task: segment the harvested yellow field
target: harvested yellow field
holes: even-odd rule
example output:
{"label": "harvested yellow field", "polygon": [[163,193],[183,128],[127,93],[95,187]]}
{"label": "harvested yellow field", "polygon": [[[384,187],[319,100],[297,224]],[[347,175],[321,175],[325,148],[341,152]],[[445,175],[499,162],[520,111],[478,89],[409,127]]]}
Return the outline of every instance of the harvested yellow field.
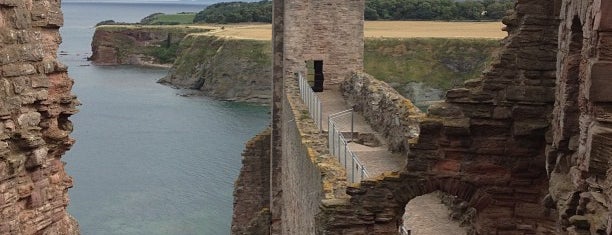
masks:
{"label": "harvested yellow field", "polygon": [[[500,22],[448,22],[426,21],[365,21],[365,37],[376,38],[407,38],[426,37],[449,38],[502,38],[508,34],[501,30],[504,25]],[[235,25],[216,25],[217,29],[208,34],[211,34],[233,38],[263,40],[271,40],[271,25],[267,24],[237,24]]]}
{"label": "harvested yellow field", "polygon": [[504,38],[508,34],[501,29],[504,25],[500,22],[449,22],[427,21],[367,21],[365,24],[365,37],[403,38],[429,37],[444,38]]}
{"label": "harvested yellow field", "polygon": [[233,25],[225,25],[221,26],[217,25],[217,29],[207,34],[211,34],[219,36],[223,36],[233,38],[243,39],[266,40],[271,40],[272,29],[270,24],[237,24]]}

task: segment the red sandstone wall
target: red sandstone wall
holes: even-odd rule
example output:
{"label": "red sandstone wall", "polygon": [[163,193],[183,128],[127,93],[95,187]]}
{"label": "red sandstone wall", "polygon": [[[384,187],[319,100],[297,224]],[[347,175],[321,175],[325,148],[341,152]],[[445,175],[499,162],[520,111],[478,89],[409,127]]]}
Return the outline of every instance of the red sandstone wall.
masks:
{"label": "red sandstone wall", "polygon": [[550,194],[548,206],[559,210],[558,224],[561,232],[572,234],[612,234],[612,218],[610,209],[612,177],[611,169],[612,143],[612,55],[612,1],[596,1],[562,1],[559,10],[560,25],[559,30],[559,45],[557,69],[557,92],[553,120],[551,142],[547,148],[548,160],[547,168],[550,173]]}
{"label": "red sandstone wall", "polygon": [[[479,78],[467,81],[464,88],[449,90],[445,101],[429,108],[427,117],[421,122],[418,142],[411,144],[405,172],[366,182],[347,191],[351,197],[350,204],[332,207],[323,207],[322,214],[323,233],[330,234],[361,233],[374,234],[396,234],[406,203],[414,197],[438,190],[457,196],[467,202],[477,213],[472,223],[473,231],[478,234],[555,234],[556,210],[544,207],[542,202],[547,194],[548,181],[545,169],[545,150],[555,96],[555,81],[558,21],[555,12],[555,5],[546,0],[519,0],[513,13],[504,19],[509,36],[503,41],[503,48],[488,70]],[[355,215],[350,216],[348,210]]]}
{"label": "red sandstone wall", "polygon": [[427,118],[421,123],[421,131],[418,143],[412,145],[407,167],[407,172],[419,172],[452,178],[475,186],[490,196],[491,202],[488,206],[479,208],[474,224],[477,233],[482,234],[498,233],[518,234],[541,233],[553,233],[556,210],[544,208],[541,202],[546,194],[547,180],[544,149],[547,141],[546,134],[548,130],[554,99],[558,21],[555,12],[555,5],[547,0],[520,0],[516,5],[515,12],[504,19],[509,36],[504,40],[504,48],[481,78],[467,81],[464,88],[449,90],[445,102],[430,107]]}
{"label": "red sandstone wall", "polygon": [[43,0],[0,0],[0,182],[0,234],[78,234],[78,224],[67,212],[66,207],[69,201],[67,191],[72,185],[72,179],[64,172],[64,164],[60,159],[75,141],[68,136],[73,129],[68,117],[77,112],[76,107],[79,103],[71,92],[73,81],[66,75],[67,68],[56,59],[57,49],[61,39],[58,29],[63,25],[63,19],[59,1]]}

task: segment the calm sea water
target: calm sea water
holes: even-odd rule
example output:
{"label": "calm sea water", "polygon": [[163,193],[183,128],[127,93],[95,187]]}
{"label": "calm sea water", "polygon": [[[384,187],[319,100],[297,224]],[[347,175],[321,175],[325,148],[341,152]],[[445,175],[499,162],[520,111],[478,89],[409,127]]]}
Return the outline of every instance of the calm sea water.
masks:
{"label": "calm sea water", "polygon": [[83,104],[81,112],[71,118],[75,126],[73,135],[78,141],[64,158],[68,173],[74,177],[75,187],[69,190],[71,200],[69,211],[79,221],[83,235],[145,234],[229,234],[232,205],[232,187],[240,167],[240,155],[245,141],[265,127],[269,120],[267,107],[216,101],[207,98],[185,97],[177,96],[175,90],[158,84],[154,81],[165,75],[166,70],[123,66],[109,67],[84,66],[90,64],[83,59],[89,55],[94,23],[108,19],[119,21],[135,22],[153,12],[167,12],[198,11],[204,7],[199,5],[159,4],[85,3],[72,3],[64,2],[65,26],[62,30],[63,43],[59,49],[68,53],[59,58],[69,66],[69,74],[76,81],[74,90]]}

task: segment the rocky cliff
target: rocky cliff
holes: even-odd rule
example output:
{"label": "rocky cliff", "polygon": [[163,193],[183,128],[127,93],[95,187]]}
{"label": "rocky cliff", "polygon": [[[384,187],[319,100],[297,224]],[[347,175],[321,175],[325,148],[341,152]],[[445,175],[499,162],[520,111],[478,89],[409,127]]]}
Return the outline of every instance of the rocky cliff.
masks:
{"label": "rocky cliff", "polygon": [[[479,74],[490,60],[494,51],[500,46],[499,41],[486,39],[378,39],[368,39],[365,43],[365,67],[367,72],[374,74],[384,81],[390,82],[401,94],[424,105],[431,100],[441,100],[445,90]],[[179,45],[178,58],[167,76],[159,81],[180,88],[201,90],[207,95],[217,98],[231,100],[266,102],[270,99],[271,82],[267,79],[271,76],[270,66],[271,54],[269,42],[257,40],[220,38],[215,36],[190,35]]]}
{"label": "rocky cliff", "polygon": [[92,40],[92,55],[89,59],[96,65],[137,65],[160,66],[170,67],[176,56],[176,51],[179,43],[188,33],[203,32],[208,31],[208,29],[200,27],[172,26],[148,26],[126,25],[113,25],[111,26],[99,26],[97,27]]}
{"label": "rocky cliff", "polygon": [[270,130],[267,129],[246,143],[246,147],[242,155],[242,168],[234,187],[234,205],[231,230],[232,234],[269,234],[269,231],[265,231],[266,226],[261,226],[269,224],[269,213],[270,213],[268,193],[270,189],[270,173],[261,170],[267,168],[270,161]]}
{"label": "rocky cliff", "polygon": [[[100,26],[95,32],[92,47],[93,54],[91,60],[98,65],[113,65],[122,64],[171,66],[169,74],[160,80],[161,83],[180,88],[200,91],[205,95],[219,99],[265,103],[269,102],[271,95],[270,71],[271,51],[269,41],[220,37],[213,34],[195,33],[192,32],[214,30],[213,28],[174,26]],[[367,39],[365,43],[365,70],[380,79],[388,82],[403,95],[414,101],[419,105],[426,106],[428,101],[442,99],[445,90],[462,83],[464,80],[478,76],[490,60],[493,53],[500,46],[498,40],[484,39]]]}
{"label": "rocky cliff", "polygon": [[242,39],[230,39],[210,35],[192,34],[184,38],[178,49],[178,57],[167,76],[161,79],[159,82],[180,88],[193,89],[202,91],[205,95],[220,99],[242,101],[266,103],[271,99],[271,83],[270,79],[271,73],[271,50],[269,41]]}
{"label": "rocky cliff", "polygon": [[58,29],[63,25],[63,17],[60,7],[60,1],[46,0],[23,1],[19,0],[0,1],[0,71],[0,234],[79,234],[77,222],[65,211],[68,204],[68,188],[72,187],[72,178],[66,175],[61,157],[75,142],[69,135],[72,130],[72,125],[68,118],[75,113],[78,102],[71,92],[73,82],[67,75],[67,68],[56,59],[58,45],[61,41]]}

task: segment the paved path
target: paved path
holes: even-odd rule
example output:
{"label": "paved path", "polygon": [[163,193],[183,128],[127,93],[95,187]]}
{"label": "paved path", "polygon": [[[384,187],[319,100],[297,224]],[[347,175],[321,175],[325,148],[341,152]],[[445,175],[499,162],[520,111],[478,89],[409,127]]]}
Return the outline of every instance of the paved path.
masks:
{"label": "paved path", "polygon": [[403,217],[404,221],[404,226],[411,231],[410,235],[463,235],[467,234],[464,228],[460,227],[458,222],[449,219],[450,210],[443,204],[441,202],[440,198],[435,194],[428,194],[412,199],[406,207],[406,212]]}
{"label": "paved path", "polygon": [[[394,154],[388,151],[384,138],[378,136],[379,146],[367,146],[354,142],[350,142],[348,146],[357,156],[357,159],[362,162],[370,177],[375,177],[385,172],[401,170],[405,164],[405,157],[398,154]],[[323,125],[323,130],[328,132],[328,115],[347,110],[351,108],[344,99],[338,86],[329,86],[324,91],[316,94],[321,100],[322,105]],[[348,115],[335,119],[338,124],[341,131],[347,133],[351,132],[351,123],[353,127],[353,131],[360,134],[378,135],[366,121],[364,117],[355,111],[351,122],[351,115]],[[350,133],[344,136],[350,140]]]}
{"label": "paved path", "polygon": [[[371,127],[359,113],[354,113],[352,123],[349,115],[336,119],[341,131],[348,134],[351,130],[351,123],[355,132],[372,136],[379,140],[380,144],[368,144],[368,146],[354,142],[350,142],[348,146],[357,156],[358,160],[363,164],[370,177],[376,177],[384,172],[395,171],[400,171],[405,165],[406,156],[389,152],[384,139],[378,134]],[[465,230],[456,222],[449,220],[449,211],[447,207],[441,203],[439,197],[433,193],[412,199],[407,206],[407,212],[404,216],[405,227],[411,230],[411,235],[466,235]],[[322,102],[323,130],[328,132],[328,115],[343,111],[351,108],[344,99],[338,87],[332,86],[326,89],[322,92],[317,93]],[[350,134],[344,136],[350,140]],[[347,170],[349,177],[352,173]]]}

